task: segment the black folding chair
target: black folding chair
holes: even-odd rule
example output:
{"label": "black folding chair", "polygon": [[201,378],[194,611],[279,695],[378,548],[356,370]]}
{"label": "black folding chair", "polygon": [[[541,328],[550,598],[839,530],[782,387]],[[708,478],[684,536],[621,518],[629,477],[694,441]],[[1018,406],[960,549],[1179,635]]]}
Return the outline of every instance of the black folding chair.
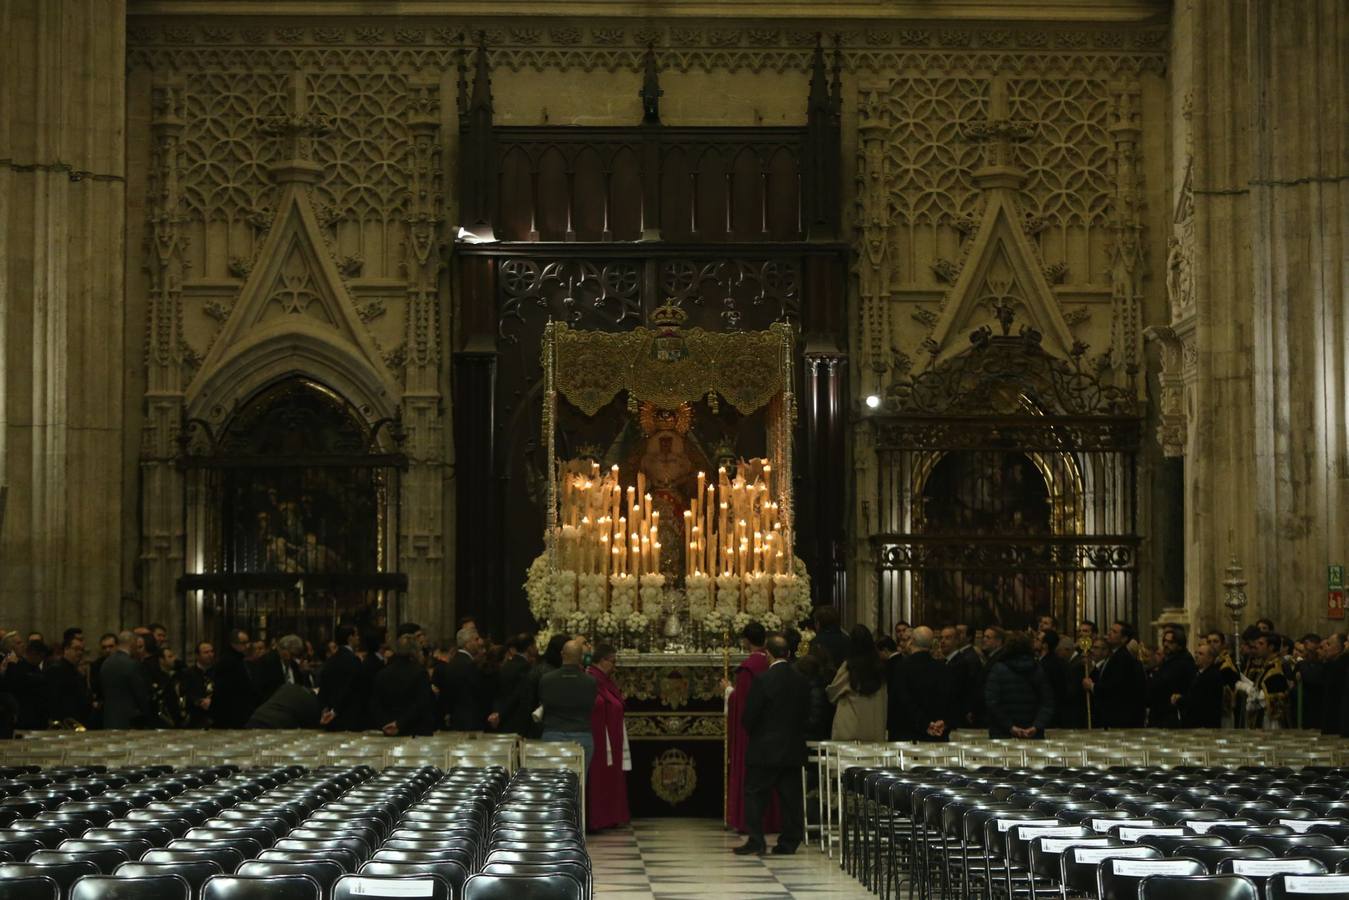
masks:
{"label": "black folding chair", "polygon": [[1349,900],[1349,875],[1301,875],[1277,874],[1270,877],[1266,883],[1264,890],[1266,900],[1294,900],[1301,897],[1314,898],[1318,900]]}
{"label": "black folding chair", "polygon": [[201,900],[320,900],[321,888],[314,879],[306,875],[245,876],[233,875],[217,875],[207,880],[202,887]]}
{"label": "black folding chair", "polygon": [[193,900],[198,900],[203,884],[209,878],[215,875],[223,874],[219,865],[213,861],[204,859],[195,861],[174,863],[147,863],[139,861],[124,863],[117,868],[113,874],[117,877],[138,878],[168,876],[182,878],[189,886]]}
{"label": "black folding chair", "polygon": [[1260,900],[1260,891],[1250,880],[1240,876],[1226,875],[1180,876],[1159,876],[1146,878],[1138,887],[1137,900]]}
{"label": "black folding chair", "polygon": [[160,874],[148,876],[110,875],[86,876],[76,881],[69,893],[69,900],[192,900],[192,889],[188,882],[180,876],[171,874]]}
{"label": "black folding chair", "polygon": [[61,900],[61,888],[53,877],[45,875],[0,877],[0,900]]}
{"label": "black folding chair", "polygon": [[1204,864],[1194,859],[1177,858],[1160,860],[1143,860],[1114,858],[1103,861],[1098,867],[1097,890],[1098,900],[1137,900],[1140,886],[1145,879],[1159,875],[1174,876],[1195,876],[1208,874]]}
{"label": "black folding chair", "polygon": [[480,874],[472,876],[465,882],[463,900],[583,900],[583,886],[570,875],[556,873],[547,875],[496,875]]}
{"label": "black folding chair", "polygon": [[405,900],[414,896],[422,900],[454,900],[457,896],[449,881],[437,874],[426,873],[422,874],[393,876],[355,875],[344,875],[334,884],[331,894],[332,900]]}

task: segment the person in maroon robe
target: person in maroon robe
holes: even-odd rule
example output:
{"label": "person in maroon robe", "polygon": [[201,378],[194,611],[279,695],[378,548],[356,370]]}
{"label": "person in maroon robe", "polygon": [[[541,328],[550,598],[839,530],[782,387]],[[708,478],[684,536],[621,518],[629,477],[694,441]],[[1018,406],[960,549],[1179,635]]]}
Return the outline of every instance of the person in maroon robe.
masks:
{"label": "person in maroon robe", "polygon": [[596,646],[588,672],[595,680],[598,687],[591,718],[591,724],[595,753],[588,774],[587,799],[587,826],[590,832],[626,824],[630,821],[626,774],[631,768],[627,745],[624,718],[625,704],[623,696],[613,676],[616,665],[616,647],[602,643]]}
{"label": "person in maroon robe", "polygon": [[[766,672],[772,662],[765,649],[766,631],[758,622],[750,622],[741,633],[742,643],[749,655],[735,670],[733,685],[722,682],[726,695],[728,750],[729,761],[726,823],[739,833],[747,833],[745,809],[746,752],[749,738],[743,723],[745,706],[753,680]],[[775,796],[766,815],[765,828],[768,832],[777,832],[780,818]]]}

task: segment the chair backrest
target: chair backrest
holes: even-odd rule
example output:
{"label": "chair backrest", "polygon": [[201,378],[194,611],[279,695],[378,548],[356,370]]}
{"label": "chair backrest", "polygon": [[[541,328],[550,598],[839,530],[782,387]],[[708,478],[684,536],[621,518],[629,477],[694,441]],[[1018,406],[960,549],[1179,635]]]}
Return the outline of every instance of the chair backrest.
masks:
{"label": "chair backrest", "polygon": [[342,866],[335,861],[319,859],[292,860],[247,860],[235,872],[241,876],[263,876],[306,875],[314,879],[320,886],[324,898],[328,897],[332,887],[342,875],[346,874]]}
{"label": "chair backrest", "polygon": [[12,877],[21,877],[44,875],[52,878],[59,885],[63,898],[73,883],[80,877],[99,874],[97,866],[90,860],[72,860],[63,862],[33,862],[0,864],[0,879]]}
{"label": "chair backrest", "polygon": [[110,874],[120,863],[128,861],[127,853],[114,848],[100,850],[42,850],[30,855],[28,862],[40,864],[45,863],[62,863],[80,860],[87,860],[95,865],[99,873]]}
{"label": "chair backrest", "polygon": [[298,874],[259,876],[217,875],[207,880],[203,886],[201,896],[202,900],[320,900],[322,891],[317,881],[308,875]]}
{"label": "chair backrest", "polygon": [[233,849],[246,859],[255,858],[261,851],[261,847],[256,840],[249,838],[226,838],[207,840],[185,839],[180,838],[170,842],[166,849],[173,850],[213,850],[223,848]]}
{"label": "chair backrest", "polygon": [[13,839],[8,833],[0,832],[0,851],[8,854],[12,861],[21,862],[26,860],[28,856],[42,848],[42,844],[34,840]]}
{"label": "chair backrest", "polygon": [[114,875],[85,876],[76,881],[69,893],[69,900],[192,900],[192,888],[183,877],[173,874],[160,874],[145,876]]}
{"label": "chair backrest", "polygon": [[1060,858],[1059,882],[1071,893],[1094,895],[1098,885],[1097,872],[1104,860],[1116,858],[1131,859],[1163,859],[1163,854],[1155,848],[1142,845],[1121,846],[1117,839],[1108,839],[1117,846],[1099,847],[1072,847],[1065,851]]}
{"label": "chair backrest", "polygon": [[500,875],[478,874],[469,878],[464,885],[463,900],[583,900],[584,886],[569,875],[556,873],[547,875]]}
{"label": "chair backrest", "polygon": [[1285,855],[1292,851],[1314,847],[1332,847],[1336,844],[1329,836],[1321,834],[1294,834],[1290,835],[1250,835],[1239,841],[1240,845],[1250,845],[1266,847],[1277,855]]}
{"label": "chair backrest", "polygon": [[344,874],[354,873],[361,863],[354,854],[347,850],[333,849],[319,851],[311,850],[280,850],[270,849],[264,851],[256,858],[261,861],[284,862],[297,862],[320,861],[330,862],[338,866]]}
{"label": "chair backrest", "polygon": [[114,875],[118,877],[138,878],[170,875],[182,878],[188,885],[194,900],[199,897],[202,885],[210,876],[224,874],[219,864],[207,858],[185,862],[169,863],[147,863],[139,861],[123,863],[115,870]]}
{"label": "chair backrest", "polygon": [[1160,875],[1147,878],[1138,886],[1137,900],[1260,900],[1259,890],[1248,878],[1231,875],[1169,876]]}
{"label": "chair backrest", "polygon": [[236,849],[226,847],[215,849],[195,849],[187,850],[163,849],[153,849],[142,856],[140,862],[166,863],[191,862],[205,860],[215,862],[221,869],[223,874],[231,874],[245,859]]}
{"label": "chair backrest", "polygon": [[406,900],[455,900],[456,894],[449,881],[442,876],[432,873],[413,875],[388,876],[360,875],[345,875],[336,882],[331,893],[332,900]]}
{"label": "chair backrest", "polygon": [[569,875],[585,887],[591,884],[592,872],[588,867],[580,863],[572,862],[526,863],[512,863],[494,862],[485,865],[481,873],[491,875],[543,875],[558,871]]}
{"label": "chair backrest", "polygon": [[44,875],[0,877],[0,900],[60,900],[61,888],[52,877]]}
{"label": "chair backrest", "polygon": [[357,837],[341,837],[328,840],[304,840],[285,838],[278,840],[273,849],[286,850],[318,850],[341,849],[349,851],[362,860],[368,859],[372,853],[365,841]]}
{"label": "chair backrest", "polygon": [[1287,857],[1279,859],[1245,859],[1235,858],[1223,860],[1219,863],[1217,874],[1232,874],[1245,877],[1261,888],[1271,876],[1278,874],[1313,875],[1327,874],[1325,866],[1316,860],[1304,857]]}
{"label": "chair backrest", "polygon": [[1113,858],[1103,861],[1098,868],[1097,893],[1099,900],[1137,900],[1139,888],[1144,879],[1158,875],[1177,876],[1207,875],[1207,869],[1202,862],[1192,859],[1177,858],[1158,860]]}
{"label": "chair backrest", "polygon": [[1289,900],[1302,897],[1318,900],[1349,900],[1349,875],[1303,875],[1277,874],[1270,877],[1265,886],[1265,900]]}
{"label": "chair backrest", "polygon": [[1274,854],[1266,848],[1247,845],[1246,846],[1210,847],[1191,847],[1187,853],[1189,857],[1198,859],[1208,866],[1210,874],[1218,874],[1220,862],[1227,859],[1269,859],[1274,858]]}
{"label": "chair backrest", "polygon": [[469,875],[471,864],[450,859],[437,861],[409,862],[398,863],[375,860],[363,863],[358,874],[365,876],[388,877],[415,877],[427,875],[441,876],[451,887],[455,898],[459,897],[464,883]]}

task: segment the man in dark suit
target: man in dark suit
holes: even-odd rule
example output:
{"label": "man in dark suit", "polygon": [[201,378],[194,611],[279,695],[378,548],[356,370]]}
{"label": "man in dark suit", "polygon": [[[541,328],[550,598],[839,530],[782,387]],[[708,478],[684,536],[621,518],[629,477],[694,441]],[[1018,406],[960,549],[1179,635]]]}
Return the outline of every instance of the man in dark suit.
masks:
{"label": "man in dark suit", "polygon": [[244,727],[257,703],[245,656],[250,646],[249,632],[235,628],[229,634],[227,642],[220,652],[214,672],[215,690],[212,705],[214,726],[219,728],[236,729]]}
{"label": "man in dark suit", "polygon": [[1172,701],[1172,697],[1185,693],[1195,679],[1196,661],[1185,645],[1185,635],[1183,630],[1176,627],[1167,627],[1163,633],[1162,646],[1163,659],[1150,675],[1148,689],[1148,723],[1149,727],[1174,728],[1180,727],[1180,717],[1178,707]]}
{"label": "man in dark suit", "polygon": [[85,673],[81,668],[84,661],[84,641],[82,636],[72,636],[65,641],[61,657],[48,665],[43,673],[48,696],[51,704],[50,715],[53,720],[60,722],[72,720],[86,726],[91,725],[92,715],[91,693]]}
{"label": "man in dark suit", "polygon": [[[829,654],[831,666],[836,670],[845,660],[848,654],[850,644],[848,635],[841,629],[839,612],[835,607],[828,605],[816,606],[814,613],[814,620],[817,632],[812,644],[821,648]],[[832,678],[832,671],[828,676]]]}
{"label": "man in dark suit", "polygon": [[1196,649],[1194,656],[1196,670],[1183,690],[1173,694],[1169,699],[1178,712],[1180,728],[1220,728],[1224,701],[1223,693],[1225,685],[1220,667],[1216,664],[1212,648],[1205,642],[1201,642]]}
{"label": "man in dark suit", "polygon": [[507,657],[500,670],[496,695],[492,713],[488,718],[489,725],[503,733],[528,735],[531,724],[531,714],[536,705],[531,689],[529,650],[535,640],[528,634],[519,634],[507,643]]}
{"label": "man in dark suit", "polygon": [[1105,728],[1138,728],[1143,726],[1146,708],[1146,676],[1141,663],[1133,653],[1129,645],[1135,638],[1134,628],[1126,622],[1115,622],[1105,638],[1111,654],[1083,683],[1084,688],[1093,694],[1094,726]]}
{"label": "man in dark suit", "polygon": [[372,695],[371,716],[375,724],[388,736],[430,735],[436,730],[434,701],[429,680],[415,635],[404,634],[398,637],[394,645],[394,655],[375,678]]}
{"label": "man in dark suit", "polygon": [[208,641],[198,642],[192,664],[186,667],[182,676],[182,691],[187,713],[187,727],[201,729],[212,727],[214,720],[213,705],[215,701],[215,687],[214,678],[215,652],[214,645]]}
{"label": "man in dark suit", "polygon": [[806,758],[806,731],[811,683],[788,661],[788,644],[780,634],[767,639],[766,648],[773,661],[766,672],[752,681],[742,722],[748,734],[745,792],[746,825],[749,835],[747,842],[733,851],[738,855],[763,854],[768,851],[762,827],[772,792],[777,791],[783,822],[781,834],[772,852],[777,855],[792,855],[804,838],[803,804],[801,790],[801,770]]}
{"label": "man in dark suit", "polygon": [[1078,644],[1067,646],[1061,639],[1058,646],[1060,657],[1064,660],[1065,677],[1064,705],[1061,711],[1056,710],[1056,722],[1060,728],[1085,728],[1087,724],[1086,709],[1087,700],[1083,682],[1091,668],[1090,659]]}
{"label": "man in dark suit", "polygon": [[957,702],[950,692],[951,668],[933,655],[934,634],[926,625],[910,629],[910,641],[914,651],[907,656],[896,655],[888,663],[888,693],[887,730],[891,741],[939,742],[948,740],[955,721]]}
{"label": "man in dark suit", "polygon": [[137,641],[137,635],[130,631],[123,631],[118,634],[116,649],[106,660],[102,668],[102,683],[104,703],[104,727],[108,729],[125,729],[145,726],[152,714],[151,697],[143,666],[131,657],[131,652]]}
{"label": "man in dark suit", "polygon": [[1349,691],[1344,690],[1349,679],[1349,654],[1344,653],[1344,647],[1341,637],[1338,633],[1331,633],[1320,644],[1319,651],[1322,662],[1322,677],[1325,688],[1323,695],[1323,704],[1318,725],[1324,735],[1341,735],[1341,709],[1349,695]]}
{"label": "man in dark suit", "polygon": [[364,729],[369,706],[370,686],[367,682],[365,670],[355,652],[359,643],[359,634],[354,626],[347,624],[338,627],[334,635],[337,649],[323,665],[319,677],[318,701],[322,710],[321,724],[330,731],[359,731]]}
{"label": "man in dark suit", "polygon": [[462,732],[483,730],[487,723],[487,711],[482,708],[481,701],[483,692],[481,671],[476,662],[482,651],[483,642],[475,628],[466,625],[456,634],[456,651],[449,661],[436,665],[434,684],[439,693],[439,706],[449,730]]}
{"label": "man in dark suit", "polygon": [[961,626],[948,626],[942,629],[941,646],[949,676],[950,707],[951,713],[948,722],[948,732],[960,728],[971,728],[975,726],[982,711],[983,662],[967,638],[967,629],[962,632]]}
{"label": "man in dark suit", "polygon": [[254,692],[259,702],[264,702],[283,684],[306,684],[298,662],[305,652],[304,641],[298,635],[287,634],[277,640],[275,649],[263,655],[252,664],[252,675]]}
{"label": "man in dark suit", "polygon": [[1037,633],[1034,640],[1035,651],[1039,656],[1039,664],[1045,675],[1054,703],[1054,724],[1059,727],[1066,727],[1063,723],[1064,710],[1067,704],[1067,667],[1056,651],[1060,640],[1058,633],[1051,628],[1044,628],[1045,621],[1053,617],[1043,616],[1040,619],[1042,628]]}

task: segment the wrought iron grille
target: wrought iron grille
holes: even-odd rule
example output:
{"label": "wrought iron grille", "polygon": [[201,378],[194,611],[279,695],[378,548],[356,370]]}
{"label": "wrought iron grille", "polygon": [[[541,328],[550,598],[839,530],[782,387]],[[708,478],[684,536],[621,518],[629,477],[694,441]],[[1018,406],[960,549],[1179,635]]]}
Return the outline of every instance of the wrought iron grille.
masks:
{"label": "wrought iron grille", "polygon": [[981,328],[968,351],[890,388],[885,414],[872,420],[878,455],[877,521],[872,540],[877,562],[879,622],[889,631],[897,621],[982,626],[1024,627],[1049,614],[1066,630],[1080,620],[1136,619],[1138,586],[1137,457],[1141,433],[1134,373],[1128,370],[1116,385],[1109,367],[1084,365],[1085,346],[1077,346],[1067,361],[1044,353],[1034,330],[998,337]]}
{"label": "wrought iron grille", "polygon": [[189,637],[219,640],[228,628],[243,627],[255,636],[272,637],[291,632],[319,639],[329,637],[339,619],[373,621],[381,616],[396,621],[396,599],[406,588],[406,576],[397,572],[398,496],[403,457],[397,450],[400,437],[396,420],[367,425],[360,413],[326,387],[299,377],[268,387],[243,406],[217,436],[203,421],[189,421],[183,428],[180,463],[185,470],[185,572],[179,583]]}

